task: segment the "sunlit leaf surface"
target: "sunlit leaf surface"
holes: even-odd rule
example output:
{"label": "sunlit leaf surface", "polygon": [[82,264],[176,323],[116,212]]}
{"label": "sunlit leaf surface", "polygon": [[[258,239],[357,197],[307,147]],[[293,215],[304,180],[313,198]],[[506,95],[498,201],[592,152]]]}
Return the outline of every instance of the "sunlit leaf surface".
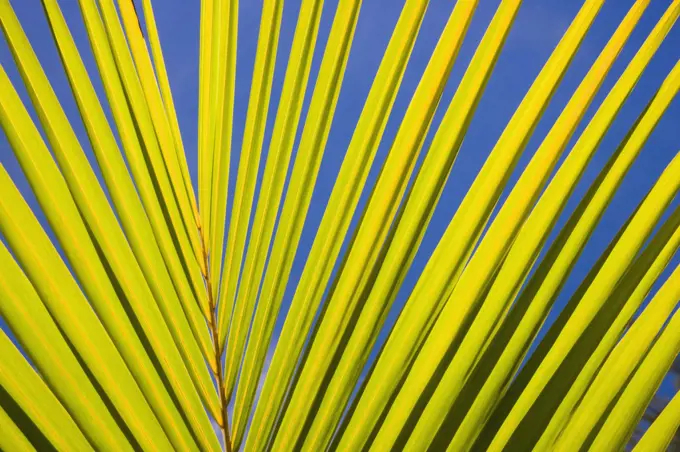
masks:
{"label": "sunlit leaf surface", "polygon": [[[664,451],[678,440],[680,398],[671,394],[658,406],[665,379],[680,351],[680,204],[680,119],[676,97],[680,87],[680,41],[673,27],[680,13],[680,0],[579,0],[558,23],[543,20],[541,13],[561,3],[535,0],[390,0],[205,0],[185,3],[197,20],[183,18],[161,0],[0,0],[0,24],[6,42],[0,70],[0,164],[0,449],[8,451],[170,451],[351,451],[622,450],[632,438],[636,452]],[[529,38],[541,60],[532,76],[514,87],[511,110],[495,84],[514,74],[505,58],[523,64],[514,41],[525,39],[528,20],[543,31]],[[174,83],[178,67],[196,72],[190,96],[197,110],[187,113]],[[178,39],[193,45],[193,60],[175,58]],[[381,24],[384,39],[371,42],[361,28]],[[634,197],[624,192],[628,179],[644,172]],[[665,149],[652,149],[654,132],[665,126]],[[380,53],[374,64],[356,63],[368,47]],[[158,11],[176,18],[175,30],[166,29]],[[332,131],[346,123],[344,140]]]}

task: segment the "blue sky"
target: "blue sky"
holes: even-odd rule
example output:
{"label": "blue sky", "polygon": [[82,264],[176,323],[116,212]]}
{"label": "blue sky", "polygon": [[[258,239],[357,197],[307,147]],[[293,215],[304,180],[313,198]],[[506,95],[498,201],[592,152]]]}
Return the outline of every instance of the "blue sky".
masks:
{"label": "blue sky", "polygon": [[[467,134],[451,176],[389,320],[393,321],[466,191],[516,108],[583,2],[573,0],[525,0]],[[404,0],[364,0],[331,132],[284,303],[284,311],[291,298],[348,144],[357,120]],[[154,6],[192,177],[196,177],[196,144],[199,0],[156,0]],[[676,99],[661,121],[621,187],[574,270],[557,303],[562,306],[665,166],[680,148],[680,99]],[[670,33],[603,142],[558,224],[562,225],[599,170],[680,56],[680,25]],[[531,156],[609,37],[632,4],[634,0],[609,0],[602,9],[519,162],[513,181]],[[374,181],[421,75],[454,3],[450,0],[431,0],[422,28],[369,178],[369,184]],[[12,3],[85,148],[89,150],[87,139],[47,25],[39,0],[17,0]],[[235,116],[234,149],[240,149],[248,98],[262,1],[246,0],[240,6]],[[431,128],[435,130],[499,0],[481,0]],[[620,56],[576,134],[576,138],[671,0],[654,0]],[[260,175],[262,171],[301,0],[287,0],[285,6]],[[61,0],[60,4],[92,76],[96,73],[76,0]],[[313,86],[338,0],[326,0],[309,86]],[[0,159],[31,204],[36,204],[4,137],[0,134]],[[0,46],[0,61],[26,102],[27,97],[4,40]],[[234,153],[232,163],[232,188],[239,155]],[[354,217],[356,223],[368,193],[367,189]],[[100,96],[104,99],[100,81],[93,77]],[[303,121],[311,92],[310,88],[302,114]],[[677,256],[669,270],[680,262]],[[277,332],[283,322],[280,315]]]}

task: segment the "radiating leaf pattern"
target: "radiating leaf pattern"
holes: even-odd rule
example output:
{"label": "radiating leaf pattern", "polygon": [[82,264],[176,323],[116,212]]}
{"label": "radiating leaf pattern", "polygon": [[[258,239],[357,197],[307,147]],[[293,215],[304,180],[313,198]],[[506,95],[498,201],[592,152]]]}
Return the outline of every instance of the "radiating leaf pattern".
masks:
{"label": "radiating leaf pattern", "polygon": [[[597,33],[609,0],[584,0],[490,150],[473,149],[486,158],[410,287],[407,281],[461,153],[473,151],[463,146],[490,80],[504,75],[496,68],[523,8],[523,0],[459,0],[452,2],[446,22],[401,116],[395,107],[431,2],[427,0],[394,1],[400,12],[376,71],[365,74],[372,82],[333,181],[319,180],[340,97],[354,88],[345,79],[348,60],[360,45],[354,38],[367,0],[257,0],[261,4],[251,79],[237,78],[243,41],[239,0],[200,0],[200,30],[181,30],[198,47],[197,143],[187,143],[173,95],[167,54],[151,0],[76,0],[88,45],[81,45],[58,0],[37,0],[74,99],[59,95],[16,11],[17,0],[0,0],[0,23],[10,55],[0,68],[0,124],[19,170],[0,168],[0,315],[7,327],[0,335],[0,450],[155,450],[204,451],[431,450],[620,450],[626,446],[680,351],[680,267],[673,267],[680,242],[680,152],[668,161],[638,205],[627,203],[628,218],[571,294],[565,288],[631,169],[650,156],[646,144],[675,101],[680,87],[680,52],[663,46],[680,13],[680,0],[632,0],[591,60],[554,119],[547,112],[588,35]],[[635,434],[635,451],[664,451],[680,429],[680,397],[675,394],[646,430]],[[333,187],[299,272],[295,268],[315,190],[322,182]],[[641,101],[635,89],[656,54],[669,51],[675,64],[659,80],[652,96]],[[636,117],[608,152],[606,138],[631,98],[636,98]],[[461,51],[481,8],[494,11],[470,56]],[[281,46],[286,8],[295,2],[297,17],[289,52]],[[599,152],[610,156],[582,195],[578,188]],[[237,129],[238,93],[249,92],[243,131]],[[530,142],[540,123],[551,122],[534,150]],[[650,6],[666,8],[649,24]],[[325,13],[332,15],[327,36],[322,33]],[[73,100],[80,119],[68,114],[66,105]],[[551,310],[559,314],[542,335]],[[279,60],[286,66],[279,79],[275,75]],[[445,89],[460,74],[449,98]],[[388,121],[396,121],[395,134],[387,132]],[[197,159],[197,179],[189,162]],[[276,109],[269,101],[280,92]]]}

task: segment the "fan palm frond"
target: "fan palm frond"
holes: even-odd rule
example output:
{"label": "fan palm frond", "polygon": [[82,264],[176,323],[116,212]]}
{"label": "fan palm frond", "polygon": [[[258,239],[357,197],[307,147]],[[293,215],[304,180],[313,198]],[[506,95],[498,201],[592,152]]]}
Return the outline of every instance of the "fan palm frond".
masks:
{"label": "fan palm frond", "polygon": [[[649,29],[639,31],[653,1],[635,0],[599,50],[524,166],[521,160],[588,34],[596,27],[605,0],[585,0],[500,134],[431,253],[422,259],[422,246],[475,116],[521,10],[522,0],[501,0],[468,62],[463,50],[478,9],[490,7],[486,1],[457,0],[401,117],[395,105],[430,6],[428,0],[405,0],[354,127],[308,252],[301,252],[315,187],[328,182],[322,168],[338,103],[351,53],[365,43],[354,42],[363,1],[337,0],[330,26],[324,20],[324,0],[300,0],[290,51],[283,56],[284,0],[263,0],[243,133],[237,127],[241,40],[239,0],[200,0],[200,30],[187,39],[198,39],[197,144],[188,146],[175,102],[151,0],[77,0],[94,64],[90,64],[58,0],[40,1],[82,124],[69,112],[44,67],[10,0],[0,0],[0,23],[11,57],[0,67],[0,124],[21,171],[0,166],[0,315],[8,327],[0,333],[0,450],[247,450],[620,450],[627,444],[680,351],[680,267],[673,267],[680,242],[680,153],[673,157],[612,239],[573,294],[565,286],[625,180],[680,89],[680,64],[675,46],[671,67],[581,197],[578,190],[611,129],[680,15],[680,0],[671,0]],[[665,450],[678,434],[680,398],[676,394],[645,431],[636,433],[636,450]],[[613,82],[608,84],[635,32],[646,35]],[[457,67],[467,63],[450,99],[445,92]],[[399,116],[395,134],[387,133],[388,119]],[[277,78],[277,61],[284,59],[286,72]],[[393,325],[389,312],[400,311]]]}

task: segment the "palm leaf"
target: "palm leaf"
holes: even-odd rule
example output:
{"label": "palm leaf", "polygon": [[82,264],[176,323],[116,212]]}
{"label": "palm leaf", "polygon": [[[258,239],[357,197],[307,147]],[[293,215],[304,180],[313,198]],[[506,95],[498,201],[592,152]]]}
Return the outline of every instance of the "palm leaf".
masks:
{"label": "palm leaf", "polygon": [[[202,0],[199,11],[196,159],[171,89],[172,71],[151,0],[77,0],[94,63],[92,67],[58,0],[40,0],[77,109],[74,117],[45,68],[10,0],[0,0],[0,24],[11,54],[0,70],[0,123],[19,170],[2,160],[0,179],[0,315],[8,327],[0,333],[0,449],[9,450],[247,450],[619,450],[627,443],[680,350],[680,266],[670,273],[680,242],[680,208],[673,204],[680,187],[680,153],[672,159],[602,253],[563,307],[558,301],[633,166],[640,165],[645,146],[680,90],[680,63],[676,63],[637,112],[637,118],[581,198],[578,189],[636,87],[655,56],[668,50],[677,62],[677,48],[662,47],[680,13],[680,0],[672,0],[653,26],[642,31],[655,1],[635,0],[584,73],[531,156],[523,156],[554,99],[588,35],[597,31],[604,0],[585,0],[519,104],[429,256],[419,257],[448,183],[489,81],[499,76],[496,66],[521,13],[522,0],[500,0],[478,44],[470,32],[488,1],[460,0],[455,3],[402,116],[397,101],[430,7],[428,0],[405,0],[351,136],[308,253],[303,256],[303,227],[309,218],[328,142],[338,103],[350,56],[362,43],[353,42],[365,6],[361,0],[300,0],[289,55],[279,52],[289,9],[284,0],[263,0],[243,135],[239,132],[240,93],[239,0]],[[677,395],[638,441],[637,450],[665,450],[678,429]],[[646,36],[613,84],[607,82],[638,32]],[[447,86],[458,70],[462,77],[447,98]],[[271,99],[281,88],[275,115],[269,115]],[[576,206],[563,226],[559,219],[570,204]],[[560,314],[540,335],[551,311]],[[400,314],[393,325],[388,317],[396,308]],[[468,63],[464,46],[475,48]],[[299,272],[293,262],[305,257]]]}
{"label": "palm leaf", "polygon": [[661,451],[666,450],[673,440],[677,437],[677,433],[680,428],[680,411],[678,408],[680,397],[677,392],[673,399],[668,404],[657,419],[652,423],[651,427],[647,430],[642,438],[636,445],[634,451],[648,450],[653,451]]}

